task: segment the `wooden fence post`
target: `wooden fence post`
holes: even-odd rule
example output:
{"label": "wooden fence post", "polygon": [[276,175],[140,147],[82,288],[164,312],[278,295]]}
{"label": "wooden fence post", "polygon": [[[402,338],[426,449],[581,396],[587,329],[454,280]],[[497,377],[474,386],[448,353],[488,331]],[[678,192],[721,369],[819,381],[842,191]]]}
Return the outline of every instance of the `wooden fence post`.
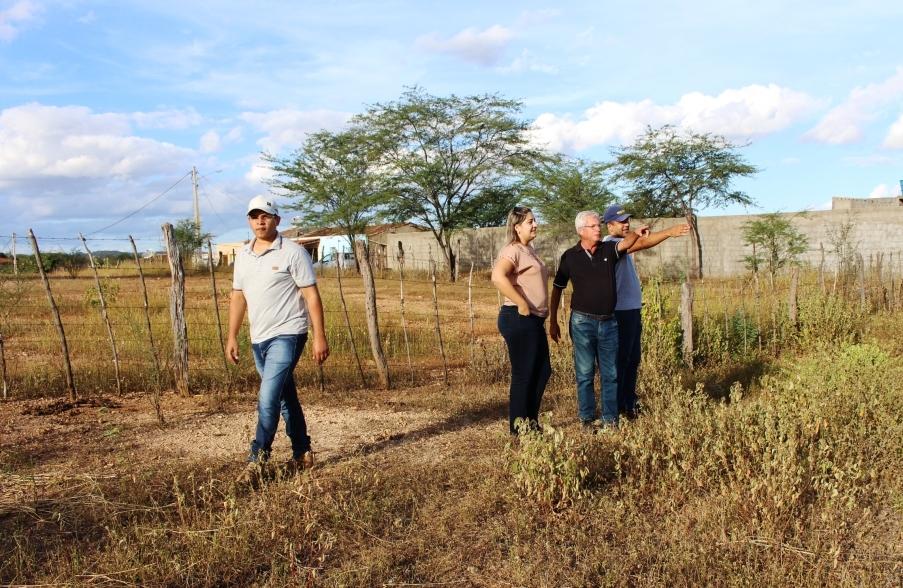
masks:
{"label": "wooden fence post", "polygon": [[185,277],[179,248],[170,223],[164,223],[162,228],[172,280],[170,296],[170,313],[173,341],[173,373],[177,392],[184,397],[190,395],[188,357],[188,343],[187,326],[185,320]]}
{"label": "wooden fence post", "polygon": [[211,285],[218,336],[222,351],[221,355],[225,368],[229,371],[229,365],[225,353],[225,345],[223,335],[222,323],[219,309],[214,266],[213,263],[213,253],[211,241],[208,239],[207,243],[208,251],[208,268],[211,280]]}
{"label": "wooden fence post", "polygon": [[788,303],[788,316],[789,322],[794,333],[797,331],[798,325],[798,297],[799,275],[799,267],[794,267],[792,271]]}
{"label": "wooden fence post", "polygon": [[468,304],[470,328],[470,361],[473,362],[475,350],[475,315],[473,306],[472,293],[473,262],[471,260],[468,278]]}
{"label": "wooden fence post", "polygon": [[407,359],[410,375],[410,382],[413,387],[415,378],[412,362],[409,340],[406,323],[405,308],[404,285],[404,276],[405,260],[403,247],[401,241],[398,241],[398,249],[397,258],[399,270],[400,300],[400,311],[403,334]]}
{"label": "wooden fence post", "polygon": [[860,294],[860,308],[863,312],[866,308],[866,293],[865,278],[864,259],[862,255],[858,253],[858,278]]}
{"label": "wooden fence post", "polygon": [[8,387],[6,367],[4,342],[3,335],[0,333],[0,378],[2,378],[2,399],[7,401],[8,395]]}
{"label": "wooden fence post", "polygon": [[77,392],[74,380],[67,341],[64,329],[57,306],[53,297],[49,281],[44,270],[41,256],[35,235],[31,229],[29,229],[29,237],[33,250],[36,263],[49,303],[54,320],[60,339],[64,364],[64,373],[68,396],[70,401],[74,402],[77,398]]}
{"label": "wooden fence post", "polygon": [[122,396],[123,392],[121,382],[120,361],[113,330],[108,314],[101,283],[94,259],[83,234],[79,232],[79,237],[87,253],[90,265],[92,270],[97,291],[101,315],[107,331],[111,346],[117,390],[118,395]]}
{"label": "wooden fence post", "polygon": [[362,387],[367,386],[365,377],[360,360],[354,339],[349,317],[346,303],[344,298],[342,281],[341,276],[341,264],[339,260],[339,255],[337,249],[333,249],[334,256],[336,259],[336,274],[338,283],[339,297],[342,305],[344,318],[356,364],[358,369],[361,381]]}
{"label": "wooden fence post", "polygon": [[392,385],[388,365],[379,335],[378,318],[375,284],[368,248],[363,241],[355,241],[354,245],[356,258],[359,263],[364,289],[365,308],[370,346],[381,388],[387,390]]}
{"label": "wooden fence post", "polygon": [[439,311],[435,263],[430,255],[430,273],[432,285],[432,290],[434,306],[436,331],[439,349],[443,364],[444,382],[447,387],[449,385],[448,368],[441,331]]}
{"label": "wooden fence post", "polygon": [[693,319],[692,315],[693,303],[693,291],[689,279],[683,283],[681,290],[680,316],[683,335],[683,358],[686,364],[692,369],[693,365],[694,342],[693,341]]}
{"label": "wooden fence post", "polygon": [[129,235],[129,240],[131,244],[136,265],[138,271],[143,298],[143,307],[154,370],[154,387],[151,394],[151,401],[154,408],[158,421],[161,426],[165,424],[165,419],[163,415],[161,401],[161,371],[155,345],[149,313],[149,305],[146,284],[140,259],[134,239]]}
{"label": "wooden fence post", "polygon": [[820,250],[820,261],[819,265],[818,274],[819,285],[823,294],[827,293],[824,274],[825,252],[824,245],[820,242],[819,246]]}
{"label": "wooden fence post", "polygon": [[11,249],[11,253],[13,261],[13,267],[14,275],[18,275],[17,253],[16,240],[17,236],[15,232],[12,233]]}

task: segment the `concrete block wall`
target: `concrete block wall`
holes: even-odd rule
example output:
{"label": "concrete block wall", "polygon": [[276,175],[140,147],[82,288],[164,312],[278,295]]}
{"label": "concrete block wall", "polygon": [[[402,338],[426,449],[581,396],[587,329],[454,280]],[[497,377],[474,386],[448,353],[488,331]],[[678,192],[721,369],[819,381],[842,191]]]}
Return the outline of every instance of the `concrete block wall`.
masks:
{"label": "concrete block wall", "polygon": [[[825,270],[836,267],[838,258],[832,251],[832,242],[846,223],[851,225],[850,241],[868,263],[869,255],[884,254],[886,262],[892,253],[896,272],[897,263],[903,263],[903,206],[884,206],[785,214],[791,218],[795,227],[808,238],[808,251],[800,258],[805,263],[817,268],[821,260],[821,244],[825,252]],[[757,219],[759,215],[699,216],[699,225],[703,247],[704,276],[723,277],[742,274],[747,271],[742,259],[752,251],[743,241],[742,231],[744,223]],[[476,269],[488,271],[505,241],[505,228],[463,229],[454,233],[452,242],[461,262],[460,273],[466,273],[472,260]],[[636,253],[635,260],[639,272],[644,276],[659,274],[682,277],[689,269],[692,258],[692,239],[688,236],[669,239],[652,249]],[[432,233],[425,232],[387,235],[388,268],[398,268],[395,256],[398,241],[404,246],[407,269],[428,270],[430,254],[440,268],[445,266],[445,259]],[[577,242],[577,234],[567,226],[557,230],[542,225],[535,243],[538,254],[554,270],[561,252]],[[656,232],[685,221],[671,218],[647,221]]]}

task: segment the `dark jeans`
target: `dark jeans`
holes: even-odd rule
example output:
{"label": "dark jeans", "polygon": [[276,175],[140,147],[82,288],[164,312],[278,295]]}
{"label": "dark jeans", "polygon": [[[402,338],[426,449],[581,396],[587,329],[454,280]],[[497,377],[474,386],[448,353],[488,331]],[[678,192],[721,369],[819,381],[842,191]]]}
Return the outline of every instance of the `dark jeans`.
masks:
{"label": "dark jeans", "polygon": [[601,419],[603,423],[616,425],[618,421],[617,382],[618,326],[617,319],[600,320],[572,310],[569,326],[573,346],[578,405],[578,416],[582,422],[589,423],[595,419],[596,405],[594,386],[595,369],[598,363],[600,381]]}
{"label": "dark jeans", "polygon": [[257,370],[261,377],[261,383],[258,401],[258,421],[255,437],[251,444],[249,461],[267,461],[276,435],[280,412],[285,422],[286,433],[291,441],[293,457],[297,459],[310,449],[311,442],[307,432],[306,422],[298,399],[293,373],[307,339],[307,334],[285,335],[277,336],[257,344],[251,344]]}
{"label": "dark jeans", "polygon": [[641,359],[641,340],[642,322],[640,309],[615,311],[618,325],[618,336],[619,340],[617,362],[618,396],[618,407],[619,413],[632,417],[636,415],[637,409],[637,402],[636,387],[638,370]]}
{"label": "dark jeans", "polygon": [[545,319],[534,315],[521,316],[515,306],[503,306],[500,310],[498,320],[498,328],[507,345],[511,366],[511,376],[509,410],[509,429],[512,434],[516,433],[514,422],[517,418],[529,420],[534,426],[538,423],[539,408],[546,385],[551,375],[551,368],[548,341],[544,326]]}

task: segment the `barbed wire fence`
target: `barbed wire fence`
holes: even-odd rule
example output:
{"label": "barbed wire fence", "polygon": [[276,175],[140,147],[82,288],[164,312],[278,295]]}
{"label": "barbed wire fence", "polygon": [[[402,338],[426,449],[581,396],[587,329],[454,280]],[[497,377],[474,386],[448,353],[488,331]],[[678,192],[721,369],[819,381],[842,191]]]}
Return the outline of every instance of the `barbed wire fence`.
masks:
{"label": "barbed wire fence", "polygon": [[[80,241],[90,262],[87,269],[45,271],[37,236],[29,234],[36,272],[24,272],[14,236],[2,236],[13,253],[11,267],[0,272],[0,372],[3,399],[56,397],[63,393],[72,401],[91,394],[148,392],[162,421],[159,403],[161,391],[173,388],[183,394],[233,392],[256,382],[245,330],[242,340],[245,362],[237,367],[225,362],[222,318],[227,312],[232,268],[214,268],[212,245],[208,243],[206,265],[181,274],[174,265],[180,255],[172,246],[165,260],[149,256],[142,259],[132,236],[118,238],[60,237],[42,239],[53,243]],[[390,369],[407,375],[409,384],[449,381],[449,373],[497,361],[500,375],[508,370],[495,324],[500,297],[488,280],[489,264],[458,258],[458,266],[467,277],[453,282],[437,270],[437,260],[401,254],[397,271],[383,267],[375,271],[380,325]],[[771,283],[758,274],[734,279],[711,279],[669,294],[675,303],[673,313],[682,315],[683,351],[687,364],[711,343],[704,338],[716,328],[725,340],[733,336],[739,319],[752,335],[741,337],[742,350],[777,353],[797,318],[799,296],[814,293],[853,300],[862,312],[889,313],[903,309],[903,255],[900,251],[867,256],[851,255],[830,272],[821,264],[804,272],[796,271]],[[325,268],[318,279],[326,304],[327,334],[334,357],[323,367],[306,364],[299,368],[299,382],[327,391],[370,386],[370,363],[359,358],[355,341],[367,336],[360,297],[363,287],[351,268]],[[128,240],[134,261],[107,263],[93,257],[91,244]]]}

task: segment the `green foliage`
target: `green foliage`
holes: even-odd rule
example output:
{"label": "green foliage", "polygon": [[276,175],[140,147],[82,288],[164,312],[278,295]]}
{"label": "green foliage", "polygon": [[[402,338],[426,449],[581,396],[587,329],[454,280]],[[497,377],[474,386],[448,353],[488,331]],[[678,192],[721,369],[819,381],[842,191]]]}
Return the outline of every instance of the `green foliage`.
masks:
{"label": "green foliage", "polygon": [[[100,281],[101,290],[103,294],[106,305],[115,304],[118,298],[120,287],[119,281],[108,278],[101,278]],[[86,308],[99,308],[100,304],[100,298],[99,298],[96,285],[90,285],[85,291],[83,301]]]}
{"label": "green foliage", "polygon": [[509,457],[508,464],[515,486],[527,497],[542,505],[556,510],[568,507],[589,494],[586,485],[589,472],[587,465],[587,448],[566,437],[563,431],[552,426],[548,418],[543,418],[542,431],[531,428],[529,422],[519,419],[515,423],[518,433],[517,444],[509,444]]}
{"label": "green foliage", "polygon": [[738,152],[739,147],[721,136],[709,133],[683,133],[673,126],[667,125],[656,129],[650,127],[632,145],[619,147],[614,150],[615,159],[613,169],[615,178],[626,184],[631,208],[635,216],[649,218],[653,217],[684,216],[691,225],[696,247],[696,261],[697,277],[702,277],[702,256],[695,216],[698,211],[711,207],[719,208],[734,204],[751,205],[753,200],[743,192],[732,188],[732,183],[736,178],[750,176],[758,172],[757,168],[747,163]]}
{"label": "green foliage", "polygon": [[798,257],[808,249],[808,239],[793,226],[792,218],[788,218],[778,213],[768,213],[753,221],[746,221],[742,227],[744,242],[754,248],[754,253],[743,258],[749,270],[756,273],[763,264],[770,275],[772,281],[779,270],[788,265],[798,263]]}
{"label": "green foliage", "polygon": [[179,249],[180,257],[184,263],[185,261],[195,259],[197,254],[205,248],[208,240],[212,238],[211,233],[201,233],[197,224],[191,219],[180,219],[173,228],[173,237]]}
{"label": "green foliage", "polygon": [[294,199],[292,208],[300,212],[302,226],[310,228],[327,227],[341,227],[352,246],[357,236],[363,235],[367,226],[375,220],[392,195],[392,180],[378,165],[379,154],[372,143],[367,141],[358,127],[342,132],[321,131],[309,135],[303,146],[286,159],[267,154],[265,158],[277,174],[270,184],[280,190],[288,192]]}
{"label": "green foliage", "polygon": [[644,399],[659,394],[679,380],[681,367],[681,331],[679,318],[668,310],[668,298],[658,280],[654,280],[643,289],[644,305],[642,316],[642,340],[643,344],[642,361],[637,385]]}
{"label": "green foliage", "polygon": [[387,205],[387,215],[397,221],[413,221],[423,224],[432,231],[446,259],[450,277],[454,276],[455,258],[451,245],[451,234],[456,230],[487,222],[486,209],[497,194],[510,194],[517,171],[540,154],[527,143],[528,122],[519,119],[522,103],[495,95],[451,96],[445,97],[431,96],[418,87],[405,92],[398,101],[374,105],[353,120],[353,125],[361,130],[381,156],[379,165],[393,177],[397,191]]}
{"label": "green foliage", "polygon": [[601,211],[614,201],[614,194],[610,191],[606,174],[608,164],[558,156],[540,160],[526,170],[522,190],[525,200],[539,215],[545,224],[571,227],[570,233],[573,232],[573,222],[578,212],[585,210]]}
{"label": "green foliage", "polygon": [[801,300],[799,306],[799,341],[802,346],[820,348],[833,346],[839,343],[850,343],[858,341],[861,337],[866,314],[856,306],[843,298],[814,292],[811,296],[806,297]]}

